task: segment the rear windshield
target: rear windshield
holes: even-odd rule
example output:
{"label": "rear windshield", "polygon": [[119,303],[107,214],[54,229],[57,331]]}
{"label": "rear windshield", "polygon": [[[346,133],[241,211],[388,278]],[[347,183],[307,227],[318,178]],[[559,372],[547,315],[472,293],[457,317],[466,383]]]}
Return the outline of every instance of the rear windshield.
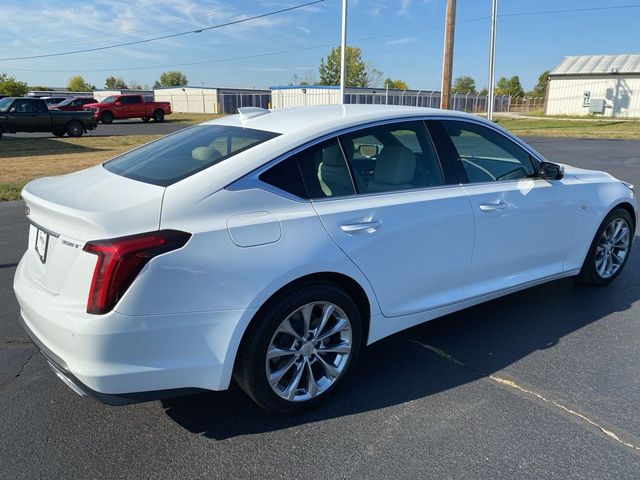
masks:
{"label": "rear windshield", "polygon": [[273,132],[237,127],[218,125],[201,125],[185,129],[115,158],[103,164],[104,168],[116,174],[136,180],[161,186],[167,186],[205,169],[241,152],[279,135]]}

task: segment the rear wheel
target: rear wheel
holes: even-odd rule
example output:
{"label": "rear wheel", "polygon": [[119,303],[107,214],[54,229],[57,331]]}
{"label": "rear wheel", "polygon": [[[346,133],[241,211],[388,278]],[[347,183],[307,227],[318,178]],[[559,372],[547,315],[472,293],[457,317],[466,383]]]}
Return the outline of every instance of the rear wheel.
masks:
{"label": "rear wheel", "polygon": [[362,328],[360,314],[353,300],[342,290],[331,284],[315,283],[291,291],[274,303],[258,316],[246,333],[238,355],[234,377],[243,390],[261,407],[272,412],[291,414],[312,408],[325,400],[343,380],[359,354]]}
{"label": "rear wheel", "polygon": [[67,125],[66,132],[67,133],[69,137],[80,137],[82,136],[84,132],[84,128],[82,124],[80,122],[76,121],[72,121]]}
{"label": "rear wheel", "polygon": [[577,278],[580,282],[592,285],[605,285],[614,280],[621,272],[627,262],[634,233],[634,227],[632,218],[628,211],[622,208],[616,208],[605,217],[595,236],[581,270]]}
{"label": "rear wheel", "polygon": [[150,121],[150,117],[141,117],[142,121],[145,123],[149,122]]}
{"label": "rear wheel", "polygon": [[154,121],[157,122],[163,122],[164,120],[164,113],[162,110],[158,109],[159,110],[154,111],[153,116]]}
{"label": "rear wheel", "polygon": [[102,113],[100,117],[100,121],[104,124],[111,124],[113,121],[114,117],[112,113],[108,111],[106,111]]}

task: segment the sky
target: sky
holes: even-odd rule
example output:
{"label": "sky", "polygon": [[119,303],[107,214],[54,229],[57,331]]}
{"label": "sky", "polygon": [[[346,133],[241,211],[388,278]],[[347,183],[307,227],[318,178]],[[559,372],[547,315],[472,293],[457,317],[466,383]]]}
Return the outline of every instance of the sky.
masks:
{"label": "sky", "polygon": [[[170,0],[63,0],[1,0],[0,6],[0,70],[32,85],[64,87],[71,76],[80,75],[98,88],[103,88],[106,76],[112,75],[123,78],[128,84],[152,85],[163,70],[179,70],[184,72],[192,86],[266,88],[273,85],[285,85],[309,77],[318,79],[319,59],[340,42],[341,0],[329,0],[300,9],[239,24],[157,41],[90,52],[35,59],[1,60],[7,58],[48,54],[101,47],[203,28],[300,4],[311,0],[268,1]],[[640,5],[640,1],[626,0],[499,0],[496,51],[496,77],[518,75],[526,91],[533,87],[540,73],[555,66],[567,55],[640,53],[640,7],[565,13],[514,15],[519,14],[581,8]],[[363,59],[387,77],[404,80],[413,89],[440,90],[446,0],[348,0],[348,44],[361,48]],[[467,75],[474,78],[478,89],[487,86],[491,0],[458,0],[454,52],[454,76]]]}

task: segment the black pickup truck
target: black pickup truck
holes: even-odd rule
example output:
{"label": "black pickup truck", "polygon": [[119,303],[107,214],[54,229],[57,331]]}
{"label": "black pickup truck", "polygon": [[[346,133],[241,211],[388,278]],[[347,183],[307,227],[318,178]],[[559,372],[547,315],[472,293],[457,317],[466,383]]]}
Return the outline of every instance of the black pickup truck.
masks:
{"label": "black pickup truck", "polygon": [[32,132],[50,132],[60,137],[66,134],[71,137],[81,137],[86,131],[96,129],[96,122],[91,111],[72,111],[74,112],[49,110],[44,100],[38,98],[18,97],[5,97],[0,100],[0,139],[3,133]]}

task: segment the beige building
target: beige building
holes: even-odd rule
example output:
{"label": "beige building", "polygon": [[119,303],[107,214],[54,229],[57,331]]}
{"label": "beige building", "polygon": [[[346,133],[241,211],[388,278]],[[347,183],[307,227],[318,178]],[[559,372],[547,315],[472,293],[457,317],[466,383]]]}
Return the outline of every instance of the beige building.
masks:
{"label": "beige building", "polygon": [[550,73],[545,106],[545,115],[586,115],[590,114],[612,117],[640,117],[640,55],[606,55],[568,56]]}

